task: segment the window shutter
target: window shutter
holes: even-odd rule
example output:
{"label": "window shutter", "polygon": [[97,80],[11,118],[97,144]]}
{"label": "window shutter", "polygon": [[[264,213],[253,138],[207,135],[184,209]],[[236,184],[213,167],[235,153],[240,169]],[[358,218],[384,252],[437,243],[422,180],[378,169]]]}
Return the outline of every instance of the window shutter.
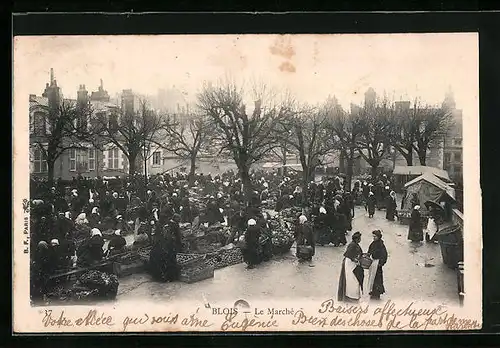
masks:
{"label": "window shutter", "polygon": [[104,150],[102,152],[103,170],[107,170],[108,168],[108,152],[107,147],[104,147]]}
{"label": "window shutter", "polygon": [[51,125],[49,121],[49,117],[46,117],[44,118],[45,122],[46,134],[51,134]]}
{"label": "window shutter", "polygon": [[34,147],[30,147],[29,150],[29,167],[30,173],[33,173],[34,169],[34,152],[35,148]]}
{"label": "window shutter", "polygon": [[126,161],[126,157],[122,151],[120,150],[118,151],[119,157],[119,169],[124,170],[125,168]]}
{"label": "window shutter", "polygon": [[31,112],[30,114],[29,121],[29,134],[33,134],[34,132],[34,116]]}

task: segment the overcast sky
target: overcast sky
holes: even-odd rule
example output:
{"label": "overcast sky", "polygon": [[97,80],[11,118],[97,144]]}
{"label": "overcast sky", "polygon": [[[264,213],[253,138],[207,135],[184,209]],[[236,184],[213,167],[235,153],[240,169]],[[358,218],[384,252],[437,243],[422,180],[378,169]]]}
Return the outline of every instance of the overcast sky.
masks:
{"label": "overcast sky", "polygon": [[373,87],[380,96],[385,92],[396,100],[405,100],[417,97],[430,104],[440,104],[450,85],[453,89],[457,107],[464,110],[464,116],[478,116],[478,51],[477,34],[457,34],[337,35],[245,35],[151,36],[92,36],[24,37],[15,39],[14,65],[19,68],[16,78],[29,82],[29,93],[40,95],[49,79],[50,68],[54,69],[55,77],[65,96],[74,98],[79,85],[84,83],[89,91],[96,90],[102,77],[105,89],[113,96],[123,89],[131,88],[138,93],[156,95],[158,89],[175,86],[185,93],[188,100],[193,100],[203,81],[214,81],[228,74],[241,80],[261,80],[277,88],[286,87],[302,101],[312,103],[321,102],[333,94],[346,109],[351,102],[361,103],[367,87]]}

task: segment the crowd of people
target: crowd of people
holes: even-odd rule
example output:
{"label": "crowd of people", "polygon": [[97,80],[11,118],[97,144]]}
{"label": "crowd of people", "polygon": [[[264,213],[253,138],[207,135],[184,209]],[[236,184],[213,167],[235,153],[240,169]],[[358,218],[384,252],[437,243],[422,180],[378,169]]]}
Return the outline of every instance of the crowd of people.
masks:
{"label": "crowd of people", "polygon": [[[47,181],[31,180],[31,201],[32,289],[38,295],[43,293],[49,276],[68,268],[91,266],[131,248],[152,247],[150,255],[150,272],[158,281],[172,281],[178,279],[180,273],[175,256],[184,249],[179,224],[189,222],[191,226],[224,224],[231,227],[231,235],[226,242],[244,241],[243,256],[250,269],[272,257],[272,250],[269,211],[281,212],[294,207],[300,211],[294,218],[294,235],[297,248],[297,257],[303,258],[298,251],[301,246],[307,246],[311,252],[304,258],[310,260],[315,254],[316,245],[346,246],[346,233],[351,230],[356,205],[364,205],[369,217],[373,217],[376,208],[386,207],[386,219],[394,222],[396,214],[396,198],[391,180],[385,174],[375,179],[357,180],[350,189],[342,175],[324,178],[319,182],[312,181],[304,187],[299,173],[282,174],[260,171],[251,173],[252,191],[245,188],[236,173],[229,171],[219,175],[199,174],[189,180],[186,174],[181,173],[150,176],[146,186],[142,175],[123,178],[74,178],[70,183],[58,181],[48,188]],[[356,295],[352,293],[353,275],[359,264],[360,252],[358,235],[354,232],[351,243],[347,246],[338,297],[356,299]],[[377,297],[384,293],[382,269],[387,257],[380,232],[375,231],[373,247],[368,251],[371,256],[380,260],[373,276],[373,296]],[[410,224],[410,234],[415,233]]]}

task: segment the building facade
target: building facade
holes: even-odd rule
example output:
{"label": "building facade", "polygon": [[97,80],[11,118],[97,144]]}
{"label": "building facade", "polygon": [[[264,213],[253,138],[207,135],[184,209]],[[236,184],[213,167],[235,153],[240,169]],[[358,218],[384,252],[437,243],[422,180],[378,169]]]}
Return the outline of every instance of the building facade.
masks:
{"label": "building facade", "polygon": [[[80,85],[77,94],[77,100],[65,99],[51,69],[51,78],[41,96],[30,94],[29,99],[30,149],[30,174],[35,177],[47,177],[48,171],[47,162],[42,151],[39,146],[46,146],[51,136],[50,124],[47,120],[46,114],[51,108],[56,107],[62,102],[77,103],[90,102],[92,106],[93,117],[103,119],[117,127],[119,123],[119,105],[110,101],[109,95],[104,89],[102,79],[98,90],[89,94],[84,85]],[[74,148],[66,150],[55,160],[54,173],[54,178],[60,178],[64,180],[69,180],[80,175],[84,177],[107,177],[122,176],[128,174],[128,160],[119,148],[111,144],[105,145],[102,150],[95,148],[91,143],[81,144],[84,148]],[[131,90],[123,90],[122,107],[137,109],[137,103]],[[143,169],[142,161],[139,157],[136,167],[139,173]]]}

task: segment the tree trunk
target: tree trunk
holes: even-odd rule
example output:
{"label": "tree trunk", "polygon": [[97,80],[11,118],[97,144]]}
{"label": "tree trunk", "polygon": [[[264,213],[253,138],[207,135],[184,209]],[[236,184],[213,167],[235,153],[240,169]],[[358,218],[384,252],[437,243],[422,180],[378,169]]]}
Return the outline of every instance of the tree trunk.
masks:
{"label": "tree trunk", "polygon": [[371,175],[372,179],[375,179],[377,177],[378,171],[378,164],[376,165],[372,165],[371,170]]}
{"label": "tree trunk", "polygon": [[349,188],[349,192],[351,190],[352,186],[353,169],[354,163],[354,151],[352,148],[349,155],[347,158],[346,178],[347,182],[346,186]]}
{"label": "tree trunk", "polygon": [[427,154],[425,150],[424,151],[420,150],[419,152],[418,150],[418,155],[420,163],[420,165],[425,166],[426,166],[426,156]]}
{"label": "tree trunk", "polygon": [[342,148],[340,152],[339,163],[339,172],[341,173],[345,173],[345,160],[347,156],[346,151],[343,149]]}
{"label": "tree trunk", "polygon": [[283,165],[282,170],[282,175],[285,176],[287,175],[287,166],[286,168],[287,160],[287,153],[286,148],[284,145],[282,148],[283,161],[282,162]]}
{"label": "tree trunk", "polygon": [[55,160],[47,160],[48,173],[47,174],[48,186],[51,187],[53,186],[54,180],[54,174],[55,164]]}
{"label": "tree trunk", "polygon": [[129,165],[129,175],[131,176],[135,174],[136,170],[136,164],[137,154],[130,154],[127,159],[128,159]]}
{"label": "tree trunk", "polygon": [[190,163],[190,169],[188,177],[189,182],[189,186],[192,187],[194,184],[195,180],[196,162],[196,156],[191,156]]}

